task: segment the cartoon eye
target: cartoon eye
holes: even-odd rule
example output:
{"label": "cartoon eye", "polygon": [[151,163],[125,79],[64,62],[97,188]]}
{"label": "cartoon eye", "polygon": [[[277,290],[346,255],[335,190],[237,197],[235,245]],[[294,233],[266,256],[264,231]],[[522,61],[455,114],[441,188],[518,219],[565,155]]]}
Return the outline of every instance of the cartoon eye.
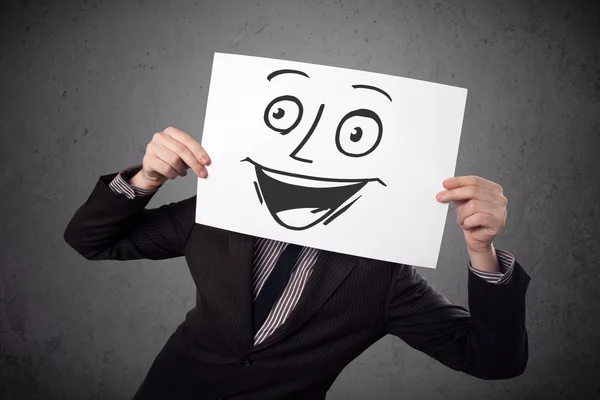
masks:
{"label": "cartoon eye", "polygon": [[302,117],[303,111],[303,107],[300,101],[295,96],[285,95],[276,98],[267,105],[264,115],[264,121],[269,128],[284,135],[292,131],[299,123]]}
{"label": "cartoon eye", "polygon": [[346,114],[337,127],[336,136],[336,145],[339,151],[345,155],[351,157],[361,157],[366,155],[375,150],[382,138],[382,122],[378,115],[373,111],[366,109],[359,109]]}

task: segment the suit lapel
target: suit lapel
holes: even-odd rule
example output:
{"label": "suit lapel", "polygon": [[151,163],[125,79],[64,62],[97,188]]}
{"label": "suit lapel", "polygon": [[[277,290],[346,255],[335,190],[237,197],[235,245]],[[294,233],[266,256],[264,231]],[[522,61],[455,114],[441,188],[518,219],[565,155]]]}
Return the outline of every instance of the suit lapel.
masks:
{"label": "suit lapel", "polygon": [[227,304],[230,311],[229,316],[234,320],[231,326],[235,329],[230,336],[233,337],[235,349],[245,352],[253,346],[252,325],[251,315],[252,295],[252,288],[253,258],[255,237],[229,231],[230,276],[226,279],[230,279],[232,284],[232,290],[227,293],[227,298],[223,298],[223,304]]}
{"label": "suit lapel", "polygon": [[257,346],[251,349],[252,352],[260,350],[273,344],[287,337],[302,326],[322,305],[355,267],[356,259],[352,256],[321,250],[313,268],[312,273],[308,280],[301,296],[296,306],[289,315],[284,324],[279,327],[267,338]]}

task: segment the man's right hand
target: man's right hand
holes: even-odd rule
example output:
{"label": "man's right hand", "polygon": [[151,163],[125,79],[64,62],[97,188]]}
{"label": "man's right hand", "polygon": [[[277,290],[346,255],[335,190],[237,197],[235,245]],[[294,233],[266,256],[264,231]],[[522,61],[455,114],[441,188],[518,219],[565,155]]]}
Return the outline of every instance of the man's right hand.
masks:
{"label": "man's right hand", "polygon": [[187,176],[187,168],[191,168],[199,178],[205,178],[207,175],[206,165],[210,164],[210,159],[207,153],[197,141],[190,135],[182,131],[172,127],[168,127],[164,131],[154,134],[151,142],[147,145],[145,154],[142,163],[142,169],[134,176],[130,179],[129,183],[134,186],[145,189],[152,189],[161,185],[168,179],[174,179],[180,176]]}

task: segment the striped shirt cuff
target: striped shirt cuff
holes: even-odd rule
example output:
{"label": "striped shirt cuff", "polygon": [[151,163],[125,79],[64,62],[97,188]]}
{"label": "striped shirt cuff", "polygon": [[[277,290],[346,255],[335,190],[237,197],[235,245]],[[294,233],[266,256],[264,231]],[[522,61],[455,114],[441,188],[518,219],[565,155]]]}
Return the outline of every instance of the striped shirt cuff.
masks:
{"label": "striped shirt cuff", "polygon": [[115,177],[109,184],[109,188],[114,192],[123,195],[129,199],[133,199],[137,197],[143,197],[148,196],[158,191],[159,187],[152,189],[145,189],[130,185],[127,181],[141,169],[141,165],[142,164],[127,168],[119,173]]}
{"label": "striped shirt cuff", "polygon": [[498,261],[501,272],[496,273],[481,271],[473,267],[470,260],[468,266],[470,271],[479,277],[490,283],[499,284],[506,283],[510,283],[512,279],[512,275],[515,264],[515,257],[509,252],[497,248],[495,249]]}

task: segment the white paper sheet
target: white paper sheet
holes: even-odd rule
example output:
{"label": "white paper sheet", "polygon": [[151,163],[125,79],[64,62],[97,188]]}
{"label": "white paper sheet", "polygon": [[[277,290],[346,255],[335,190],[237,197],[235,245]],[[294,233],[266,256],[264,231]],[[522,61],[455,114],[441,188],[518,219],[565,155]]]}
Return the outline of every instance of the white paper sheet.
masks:
{"label": "white paper sheet", "polygon": [[201,144],[211,157],[207,179],[198,179],[196,223],[233,231],[347,254],[435,269],[438,260],[448,207],[436,201],[435,194],[443,189],[442,181],[454,175],[467,93],[466,89],[377,73],[265,58],[215,53]]}

